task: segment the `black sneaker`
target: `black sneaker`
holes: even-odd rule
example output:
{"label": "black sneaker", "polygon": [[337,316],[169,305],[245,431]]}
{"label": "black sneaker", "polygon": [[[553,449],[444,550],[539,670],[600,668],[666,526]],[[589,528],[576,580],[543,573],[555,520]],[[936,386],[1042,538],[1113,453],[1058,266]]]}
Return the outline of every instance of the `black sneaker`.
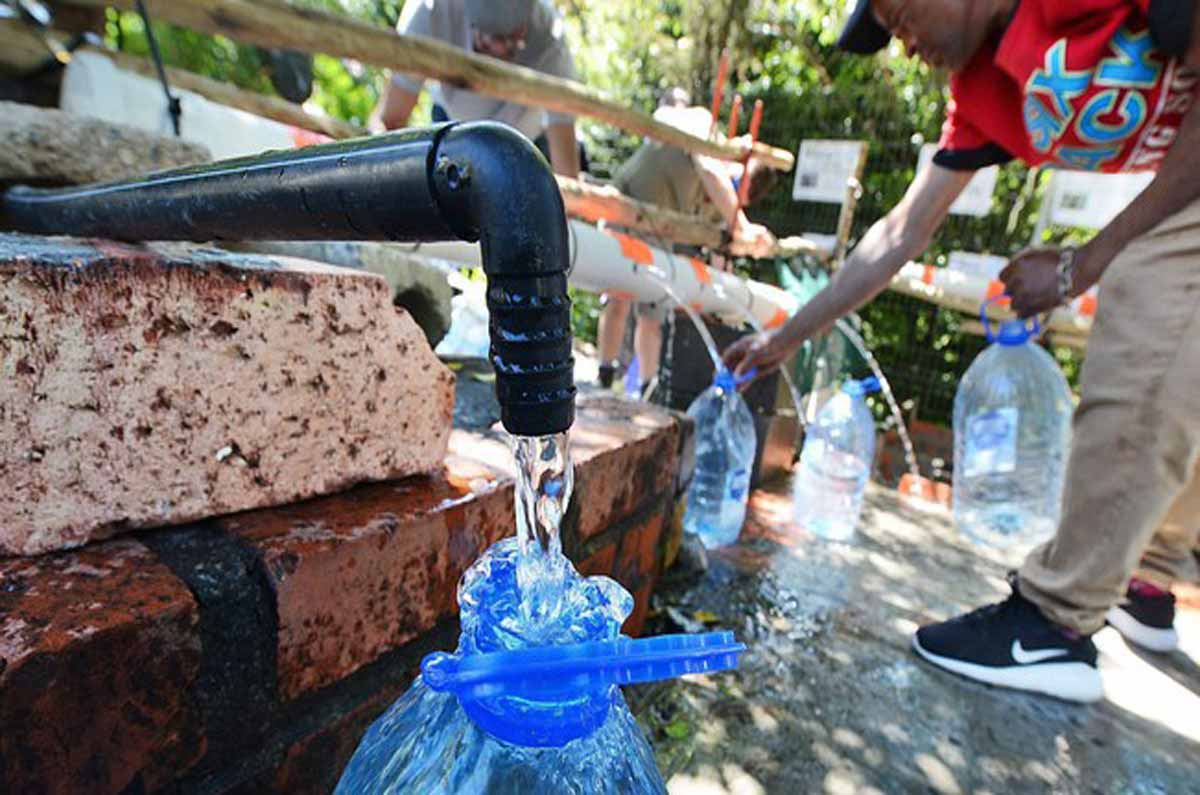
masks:
{"label": "black sneaker", "polygon": [[914,635],[912,644],[916,653],[933,664],[964,677],[989,684],[1044,694],[1074,702],[1095,702],[1103,697],[1102,681],[1097,668],[1097,650],[1091,639],[1057,626],[1045,618],[1034,604],[1022,597],[1013,578],[1013,594],[1006,600],[941,623],[923,627]]}
{"label": "black sneaker", "polygon": [[615,363],[599,364],[598,373],[598,382],[599,386],[605,389],[610,389],[614,382],[618,368]]}
{"label": "black sneaker", "polygon": [[1130,581],[1125,601],[1109,610],[1107,620],[1127,641],[1152,652],[1170,652],[1178,648],[1179,638],[1174,626],[1175,612],[1175,597],[1170,592],[1164,591],[1151,584],[1134,578]]}

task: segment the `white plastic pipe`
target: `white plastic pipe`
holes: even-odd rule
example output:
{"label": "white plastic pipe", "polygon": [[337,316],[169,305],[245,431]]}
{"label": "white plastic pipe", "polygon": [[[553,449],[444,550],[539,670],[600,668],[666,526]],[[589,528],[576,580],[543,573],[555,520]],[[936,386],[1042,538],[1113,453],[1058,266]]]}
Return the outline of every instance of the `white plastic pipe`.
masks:
{"label": "white plastic pipe", "polygon": [[[983,300],[1003,294],[1004,288],[1000,281],[962,272],[955,269],[908,263],[892,281],[891,288],[895,291],[977,316]],[[1085,336],[1090,332],[1097,305],[1095,290],[1091,290],[1066,305],[1053,311],[1047,324],[1048,330],[1073,336]],[[998,308],[989,316],[1002,317],[1006,313]]]}
{"label": "white plastic pipe", "polygon": [[[670,301],[662,282],[663,278],[678,299],[701,313],[712,313],[742,324],[747,309],[764,328],[778,328],[797,308],[797,300],[780,288],[749,280],[710,267],[698,259],[667,252],[631,236],[600,229],[584,221],[572,220],[568,222],[571,239],[571,267],[568,278],[573,286],[596,292],[606,292],[642,302]],[[414,254],[463,266],[482,266],[478,245],[458,242],[414,245],[409,248]]]}

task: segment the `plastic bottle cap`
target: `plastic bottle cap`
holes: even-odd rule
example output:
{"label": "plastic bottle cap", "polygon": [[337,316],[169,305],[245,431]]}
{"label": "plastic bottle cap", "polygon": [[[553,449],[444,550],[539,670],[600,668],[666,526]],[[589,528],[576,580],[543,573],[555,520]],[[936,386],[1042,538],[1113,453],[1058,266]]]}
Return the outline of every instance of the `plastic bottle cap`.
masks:
{"label": "plastic bottle cap", "polygon": [[1024,321],[1016,320],[1010,320],[1002,323],[998,332],[995,336],[995,342],[1004,346],[1016,346],[1024,344],[1033,336],[1033,332]]}
{"label": "plastic bottle cap", "polygon": [[713,384],[724,391],[729,392],[733,391],[738,386],[754,379],[757,374],[756,368],[752,368],[748,372],[741,376],[735,376],[733,372],[724,367],[720,367],[715,374]]}
{"label": "plastic bottle cap", "polygon": [[854,397],[861,397],[881,389],[881,384],[875,376],[871,376],[860,380],[849,379],[843,384],[842,391]]}
{"label": "plastic bottle cap", "polygon": [[[666,679],[689,673],[720,671],[736,667],[739,655],[746,649],[729,631],[690,635],[679,634],[637,639],[622,636],[614,640],[522,649],[463,656],[435,652],[422,661],[422,678],[431,690],[453,692],[468,715],[481,727],[498,738],[525,745],[558,747],[599,727],[608,712],[597,715],[578,709],[579,700],[613,686]],[[536,727],[526,725],[533,717],[519,708],[521,700],[564,705],[551,717],[540,711]]]}

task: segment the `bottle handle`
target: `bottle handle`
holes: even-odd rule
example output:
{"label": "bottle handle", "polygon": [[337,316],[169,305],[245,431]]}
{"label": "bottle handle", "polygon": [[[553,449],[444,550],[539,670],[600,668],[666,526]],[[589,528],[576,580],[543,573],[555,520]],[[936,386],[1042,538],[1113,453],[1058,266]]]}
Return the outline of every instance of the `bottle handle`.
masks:
{"label": "bottle handle", "polygon": [[[980,310],[980,317],[984,330],[986,340],[990,343],[996,342],[997,336],[993,329],[993,325],[990,320],[987,314],[987,310],[988,306],[994,304],[999,305],[1002,300],[1011,298],[1007,291],[986,299],[982,302]],[[1033,326],[1030,330],[1032,338],[1041,335],[1041,325],[1036,314],[1032,319]]]}

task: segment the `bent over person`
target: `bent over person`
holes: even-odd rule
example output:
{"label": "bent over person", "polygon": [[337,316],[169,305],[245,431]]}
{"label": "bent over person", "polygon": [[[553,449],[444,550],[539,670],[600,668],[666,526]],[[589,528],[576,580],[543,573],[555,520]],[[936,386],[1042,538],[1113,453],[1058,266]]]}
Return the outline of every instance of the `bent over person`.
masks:
{"label": "bent over person", "polygon": [[1200,9],[1188,0],[874,0],[857,5],[838,43],[852,52],[874,53],[894,35],[926,62],[952,71],[950,103],[935,164],[918,175],[899,204],[869,230],[829,286],[774,334],[744,339],[727,350],[726,360],[740,371],[777,366],[809,338],[882,291],[902,265],[923,251],[976,169],[1010,160],[1097,171],[1155,170],[1157,174],[1142,194],[1083,247],[1073,249],[1035,249],[1018,254],[1001,274],[1016,312],[1024,318],[1053,308],[1100,283],[1099,307],[1083,370],[1061,521],[1054,538],[1031,553],[1012,582],[1008,600],[917,631],[912,643],[917,653],[937,666],[980,681],[1083,702],[1103,697],[1093,636],[1108,620],[1132,642],[1152,650],[1169,650],[1176,644],[1171,582],[1195,577],[1194,545],[1200,518],[1200,268],[1200,112],[1195,108],[1200,60]]}

